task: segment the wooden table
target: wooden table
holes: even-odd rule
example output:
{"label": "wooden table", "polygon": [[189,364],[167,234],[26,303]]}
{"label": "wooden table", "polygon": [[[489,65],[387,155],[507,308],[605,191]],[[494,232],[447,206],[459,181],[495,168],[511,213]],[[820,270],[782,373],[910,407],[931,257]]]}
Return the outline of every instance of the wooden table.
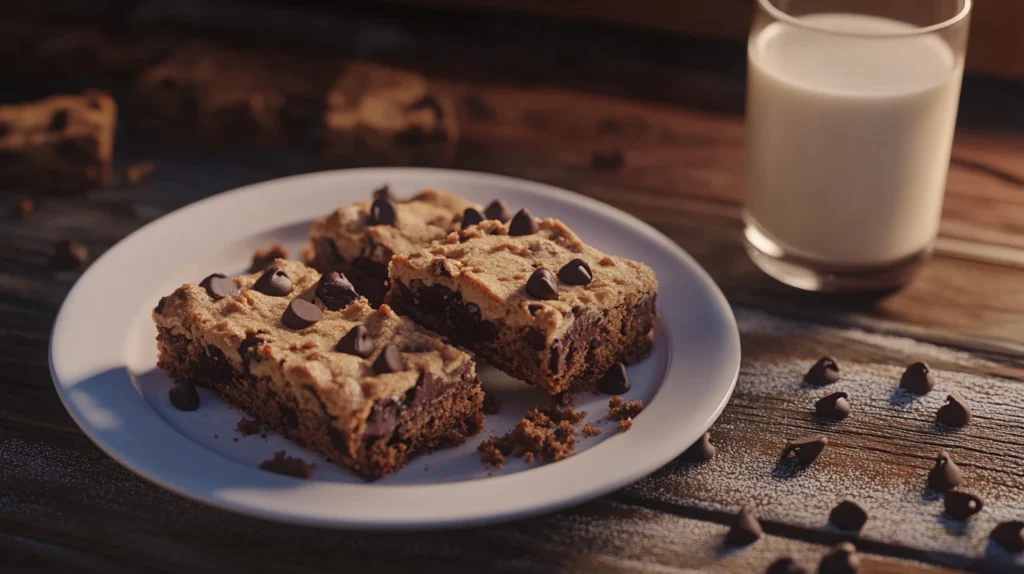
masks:
{"label": "wooden table", "polygon": [[[75,22],[48,22],[39,29],[85,27],[91,35],[110,33],[122,49],[152,34],[180,35],[196,28],[242,46],[258,46],[270,27],[283,50],[301,43],[319,58],[363,57],[422,69],[457,100],[464,137],[455,166],[516,175],[574,189],[640,216],[684,247],[713,275],[733,305],[742,334],[743,366],[733,399],[711,432],[719,455],[705,466],[676,462],[613,495],[551,515],[471,530],[404,533],[339,532],[269,523],[215,510],[166,492],[123,469],[93,446],[66,414],[53,389],[47,366],[47,343],[55,313],[78,274],[53,270],[50,256],[58,239],[77,236],[97,256],[136,228],[186,203],[240,185],[320,168],[316,148],[275,151],[193,151],[132,130],[129,110],[118,143],[118,166],[155,159],[158,173],[141,186],[120,185],[69,198],[15,189],[0,190],[0,204],[10,205],[26,194],[36,199],[36,212],[22,222],[3,212],[0,232],[0,571],[191,572],[221,571],[358,572],[438,571],[453,572],[761,572],[776,556],[791,555],[813,570],[829,545],[851,537],[826,527],[829,508],[847,496],[867,507],[871,518],[855,542],[865,556],[863,572],[1024,571],[1024,560],[986,542],[996,522],[1024,517],[1024,279],[1024,86],[971,77],[967,81],[938,252],[911,286],[884,299],[864,299],[805,294],[786,288],[758,272],[742,253],[737,215],[743,183],[743,46],[519,17],[366,8],[354,13],[282,16],[275,8],[251,8],[253,16],[239,23],[230,4],[197,11],[194,3],[110,2],[119,9],[75,15]],[[85,66],[55,79],[64,55],[55,54],[45,70],[5,67],[4,99],[90,85],[105,85],[127,102],[131,62],[116,70]],[[825,352],[838,356],[854,406],[854,416],[840,424],[825,424],[811,417],[811,392],[797,385],[802,372]],[[926,473],[939,448],[949,449],[966,474],[965,487],[985,498],[985,510],[965,525],[941,516],[941,500],[923,489]],[[809,471],[793,474],[775,466],[785,439],[816,432],[828,434],[832,445]],[[723,534],[740,504],[757,505],[767,537],[745,550],[722,549]],[[941,383],[937,391],[914,402],[893,392],[903,367],[918,359],[929,362]],[[935,410],[954,386],[968,396],[977,418],[961,432],[935,426]],[[594,167],[594,153],[623,152],[622,167]],[[117,33],[133,22],[131,39]]]}

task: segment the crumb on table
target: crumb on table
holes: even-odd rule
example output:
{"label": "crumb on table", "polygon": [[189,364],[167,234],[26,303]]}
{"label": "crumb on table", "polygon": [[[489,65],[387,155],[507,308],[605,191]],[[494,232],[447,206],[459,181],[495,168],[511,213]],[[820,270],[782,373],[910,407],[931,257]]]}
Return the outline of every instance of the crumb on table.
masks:
{"label": "crumb on table", "polygon": [[587,415],[585,411],[578,412],[569,407],[551,406],[529,410],[514,429],[500,437],[489,437],[478,446],[482,462],[502,469],[507,456],[522,457],[530,465],[535,459],[544,462],[553,462],[567,458],[573,454],[579,433],[576,429]]}
{"label": "crumb on table", "polygon": [[638,400],[626,402],[620,397],[617,396],[610,399],[609,404],[609,419],[619,421],[626,418],[635,418],[644,408],[644,404],[642,400]]}
{"label": "crumb on table", "polygon": [[582,434],[586,437],[591,437],[600,435],[602,431],[598,427],[594,426],[591,422],[587,422],[584,426],[582,430]]}
{"label": "crumb on table", "polygon": [[617,432],[623,432],[627,431],[631,429],[634,420],[630,417],[626,417],[619,420],[619,423],[618,427]]}
{"label": "crumb on table", "polygon": [[137,185],[152,175],[155,171],[157,167],[155,161],[145,161],[140,163],[132,165],[125,169],[124,176],[126,181],[132,185]]}
{"label": "crumb on table", "polygon": [[259,465],[259,469],[280,474],[305,479],[310,479],[316,468],[316,464],[312,463],[308,463],[299,458],[295,457],[287,456],[286,451],[282,450],[275,452],[273,458],[264,461]]}
{"label": "crumb on table", "polygon": [[236,423],[236,431],[240,433],[244,438],[261,432],[262,425],[258,420],[244,417]]}

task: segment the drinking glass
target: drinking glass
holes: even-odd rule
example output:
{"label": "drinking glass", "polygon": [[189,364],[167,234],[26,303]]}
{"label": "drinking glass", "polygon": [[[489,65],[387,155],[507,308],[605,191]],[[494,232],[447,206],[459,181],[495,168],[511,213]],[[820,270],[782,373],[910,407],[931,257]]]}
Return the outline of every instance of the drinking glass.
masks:
{"label": "drinking glass", "polygon": [[747,112],[748,174],[744,212],[745,246],[750,257],[765,272],[786,284],[811,291],[871,291],[892,289],[906,284],[929,255],[938,232],[961,87],[972,6],[972,0],[758,0],[748,43],[748,83]]}

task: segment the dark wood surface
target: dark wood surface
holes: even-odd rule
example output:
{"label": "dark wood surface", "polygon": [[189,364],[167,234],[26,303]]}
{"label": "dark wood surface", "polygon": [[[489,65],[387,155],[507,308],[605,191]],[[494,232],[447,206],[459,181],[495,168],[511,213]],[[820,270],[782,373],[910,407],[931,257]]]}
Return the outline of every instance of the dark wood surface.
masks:
{"label": "dark wood surface", "polygon": [[[987,534],[999,520],[1024,519],[1024,295],[1024,155],[1024,87],[978,77],[968,78],[938,253],[911,286],[886,298],[869,300],[804,294],[781,286],[759,273],[743,254],[737,220],[743,185],[743,46],[512,17],[472,16],[381,8],[341,14],[280,14],[270,7],[241,23],[227,18],[237,6],[217,4],[200,14],[158,3],[109,2],[74,17],[107,52],[104,59],[50,46],[46,70],[14,65],[2,68],[1,97],[10,100],[90,85],[112,88],[126,110],[116,152],[119,169],[148,159],[157,161],[156,175],[139,186],[123,184],[73,197],[55,197],[36,190],[0,189],[4,208],[24,196],[35,198],[37,211],[21,222],[8,211],[0,213],[0,537],[0,571],[86,572],[275,571],[301,572],[432,571],[471,572],[761,572],[775,557],[792,554],[811,569],[830,544],[848,537],[826,526],[828,510],[842,498],[854,498],[869,510],[870,520],[856,542],[865,554],[864,572],[1024,571],[1024,560],[987,544]],[[144,223],[200,198],[240,185],[321,168],[315,142],[303,149],[198,151],[135,131],[127,87],[140,62],[195,29],[239,49],[261,49],[273,24],[275,50],[317,49],[323,61],[358,56],[421,69],[457,101],[464,136],[455,167],[517,175],[574,189],[640,216],[684,247],[712,274],[734,306],[741,329],[744,359],[736,394],[712,431],[720,455],[705,466],[674,462],[638,483],[597,501],[548,516],[470,530],[405,533],[340,532],[275,524],[214,510],[163,491],[121,468],[91,444],[68,417],[53,390],[46,359],[49,333],[60,302],[79,274],[54,270],[50,263],[55,242],[73,236],[87,243],[94,257]],[[984,497],[987,509],[965,526],[941,517],[941,502],[922,488],[929,462],[939,448],[948,448],[966,472],[966,487]],[[811,404],[823,392],[800,385],[800,374],[826,351],[839,357],[855,414],[840,425],[826,425],[811,416]],[[833,442],[816,466],[803,473],[775,464],[786,438],[825,432]],[[722,550],[722,536],[740,504],[758,505],[768,537],[743,551]],[[929,361],[941,381],[938,390],[918,401],[892,392],[903,366],[915,360]],[[950,388],[960,389],[974,405],[976,421],[960,432],[935,427],[934,412]],[[2,23],[36,39],[75,26],[26,14]],[[619,170],[593,167],[593,154],[618,150],[626,159]],[[53,78],[55,68],[79,72]]]}

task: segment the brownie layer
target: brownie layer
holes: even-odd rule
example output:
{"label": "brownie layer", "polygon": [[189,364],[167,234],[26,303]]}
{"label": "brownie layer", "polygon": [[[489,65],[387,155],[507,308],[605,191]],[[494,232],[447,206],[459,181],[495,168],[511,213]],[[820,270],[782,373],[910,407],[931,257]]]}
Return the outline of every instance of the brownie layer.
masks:
{"label": "brownie layer", "polygon": [[[413,457],[442,447],[458,445],[483,428],[484,416],[482,412],[483,396],[477,377],[468,364],[445,381],[423,374],[418,383],[403,396],[376,400],[366,421],[366,432],[358,436],[350,436],[325,410],[303,407],[290,388],[276,384],[271,378],[252,376],[247,365],[257,357],[247,349],[254,347],[248,339],[238,349],[246,364],[240,369],[234,368],[221,349],[200,339],[172,333],[169,329],[158,328],[159,366],[176,379],[188,380],[215,390],[226,400],[300,445],[322,453],[332,462],[351,469],[364,478],[373,479],[385,476],[405,465]],[[306,386],[302,390],[309,393],[321,403],[314,387]]]}
{"label": "brownie layer", "polygon": [[345,275],[359,294],[367,298],[373,307],[379,307],[384,301],[388,286],[388,264],[363,257],[359,257],[350,262],[341,255],[331,239],[327,238],[318,238],[311,241],[312,255],[307,264],[323,274],[333,271],[337,271]]}
{"label": "brownie layer", "polygon": [[428,285],[413,280],[409,285],[398,283],[393,285],[386,302],[397,311],[413,318],[429,328],[449,337],[452,341],[465,347],[506,373],[554,394],[589,386],[616,362],[633,363],[647,355],[653,346],[653,329],[656,316],[656,294],[643,294],[636,302],[605,309],[581,306],[574,310],[574,322],[565,335],[548,345],[542,333],[530,328],[501,331],[495,324],[481,319],[479,309],[474,304],[464,302],[461,295],[439,284]]}

